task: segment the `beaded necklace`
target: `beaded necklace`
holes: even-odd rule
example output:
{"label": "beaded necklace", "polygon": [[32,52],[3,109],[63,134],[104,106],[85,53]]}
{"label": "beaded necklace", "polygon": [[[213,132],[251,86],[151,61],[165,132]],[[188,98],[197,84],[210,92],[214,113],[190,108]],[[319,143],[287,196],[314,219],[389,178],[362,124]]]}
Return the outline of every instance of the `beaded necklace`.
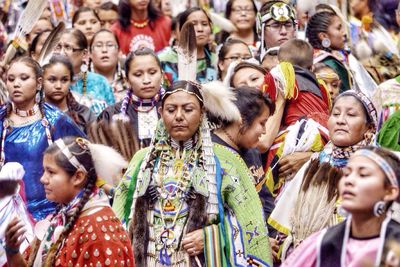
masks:
{"label": "beaded necklace", "polygon": [[[5,140],[7,135],[8,129],[9,131],[11,127],[11,123],[9,119],[5,118],[3,122],[2,137],[1,143],[0,162],[0,167],[4,166],[5,160]],[[41,120],[42,125],[45,129],[45,131],[48,143],[50,146],[52,143],[52,139],[50,129],[50,125],[46,117],[44,115]],[[37,114],[32,115],[30,116],[34,116],[39,113],[35,113]],[[18,116],[20,115],[16,113]],[[37,119],[33,120],[36,121],[36,120]]]}
{"label": "beaded necklace", "polygon": [[39,110],[39,105],[37,104],[35,104],[32,109],[26,110],[21,110],[15,107],[15,105],[13,105],[13,112],[17,115],[21,117],[29,117],[35,115]]}
{"label": "beaded necklace", "polygon": [[135,20],[131,19],[131,22],[133,26],[140,29],[144,28],[148,25],[149,19],[147,19],[143,22],[136,22]]}
{"label": "beaded necklace", "polygon": [[133,107],[136,112],[142,112],[147,113],[151,111],[157,104],[161,98],[162,95],[164,94],[165,90],[161,87],[159,91],[153,98],[149,99],[143,99],[131,93],[130,99]]}

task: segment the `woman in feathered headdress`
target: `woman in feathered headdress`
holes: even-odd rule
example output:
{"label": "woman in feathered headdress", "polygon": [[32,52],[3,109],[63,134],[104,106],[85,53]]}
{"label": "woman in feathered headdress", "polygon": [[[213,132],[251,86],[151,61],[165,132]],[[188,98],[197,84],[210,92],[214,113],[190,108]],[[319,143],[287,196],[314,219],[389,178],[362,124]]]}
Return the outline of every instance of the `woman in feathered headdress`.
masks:
{"label": "woman in feathered headdress", "polygon": [[[272,262],[262,211],[262,206],[252,181],[250,173],[238,154],[220,145],[213,145],[207,121],[206,111],[220,118],[232,121],[240,120],[240,114],[232,102],[233,98],[232,92],[218,82],[201,85],[194,83],[196,58],[194,54],[197,45],[190,43],[187,50],[182,45],[180,51],[179,80],[169,87],[162,99],[160,110],[161,116],[154,139],[148,149],[140,150],[133,158],[124,177],[116,191],[114,202],[114,209],[127,225],[131,234],[136,266],[230,266],[247,265],[270,266]],[[193,42],[194,31],[191,22],[183,26],[183,32],[189,31],[188,38],[181,36],[181,40]]]}

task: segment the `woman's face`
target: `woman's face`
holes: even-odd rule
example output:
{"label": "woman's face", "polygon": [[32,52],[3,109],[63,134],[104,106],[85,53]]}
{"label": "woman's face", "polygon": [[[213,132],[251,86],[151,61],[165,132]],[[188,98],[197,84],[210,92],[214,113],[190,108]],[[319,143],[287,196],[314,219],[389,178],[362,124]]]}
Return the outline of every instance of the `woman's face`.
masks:
{"label": "woman's face", "polygon": [[45,154],[43,161],[43,167],[44,171],[40,181],[44,186],[46,198],[50,201],[61,204],[66,204],[70,202],[76,195],[80,189],[75,182],[74,176],[72,177],[62,168],[58,166],[53,155],[49,154]]}
{"label": "woman's face", "polygon": [[88,11],[80,13],[78,18],[74,24],[74,28],[78,29],[82,31],[86,37],[89,44],[92,39],[95,33],[101,29],[101,24],[97,17],[94,15],[93,11]]}
{"label": "woman's face", "polygon": [[98,15],[101,21],[102,28],[105,29],[110,30],[112,25],[118,20],[118,14],[116,11],[112,10],[106,10],[100,9],[96,12],[98,12]]}
{"label": "woman's face", "polygon": [[63,101],[67,96],[69,92],[69,86],[71,82],[71,74],[67,67],[61,63],[57,63],[45,69],[44,74],[43,85],[46,99],[53,103],[59,103]]}
{"label": "woman's face", "polygon": [[385,188],[385,175],[379,166],[372,160],[363,156],[352,156],[349,161],[346,167],[343,168],[343,175],[339,182],[339,192],[341,199],[341,204],[344,209],[351,213],[361,213],[370,212],[372,215],[374,204],[379,201],[388,201],[387,196],[387,188]]}
{"label": "woman's face", "polygon": [[266,133],[265,125],[270,115],[270,110],[265,104],[261,112],[254,120],[249,127],[246,128],[243,133],[239,133],[238,139],[239,141],[238,146],[242,148],[248,149],[251,148],[256,148],[258,144],[260,136]]}
{"label": "woman's face", "polygon": [[131,8],[136,10],[139,11],[143,11],[147,10],[148,6],[150,2],[150,0],[129,0]]}
{"label": "woman's face", "polygon": [[196,96],[183,91],[179,91],[172,94],[166,98],[162,107],[161,111],[161,115],[165,125],[167,131],[172,138],[177,141],[186,141],[193,137],[197,131],[200,125],[202,116],[202,109],[199,101]]}
{"label": "woman's face", "polygon": [[368,131],[367,118],[363,106],[355,97],[351,96],[343,96],[338,99],[333,106],[331,114],[328,121],[328,126],[330,138],[333,144],[339,147],[346,147],[354,145],[364,139],[364,134]]}
{"label": "woman's face", "polygon": [[169,16],[172,17],[172,11],[171,0],[161,0],[161,10],[165,16]]}
{"label": "woman's face", "polygon": [[119,48],[116,40],[113,34],[109,32],[101,32],[96,35],[91,48],[91,57],[95,70],[115,70],[117,66],[118,62],[118,58]]}
{"label": "woman's face", "polygon": [[260,89],[263,84],[264,80],[264,74],[257,70],[253,68],[247,67],[248,68],[243,68],[236,72],[234,75],[232,82],[232,86],[235,88],[241,87],[242,86],[246,86],[258,88]]}
{"label": "woman's face", "polygon": [[148,99],[152,98],[159,92],[162,79],[162,75],[160,67],[156,59],[151,55],[145,55],[143,56],[135,56],[133,60],[130,63],[130,67],[128,75],[128,81],[132,89],[134,94],[139,97],[144,99]]}
{"label": "woman's face", "polygon": [[40,87],[43,78],[37,78],[33,69],[22,62],[17,62],[12,64],[7,73],[7,77],[6,84],[10,99],[16,105],[20,107],[25,107],[33,105],[35,97],[37,91]]}
{"label": "woman's face", "polygon": [[224,58],[218,64],[219,67],[221,72],[221,78],[224,79],[228,70],[229,65],[233,62],[238,61],[246,60],[252,58],[252,56],[249,49],[247,45],[241,43],[237,43],[232,45],[231,45],[229,49]]}
{"label": "woman's face", "polygon": [[59,43],[55,48],[55,52],[64,55],[69,58],[72,64],[74,69],[74,73],[78,73],[80,72],[80,68],[83,62],[85,57],[87,56],[87,52],[86,48],[80,48],[76,39],[73,34],[67,33],[66,33],[62,35],[62,36]]}
{"label": "woman's face", "polygon": [[338,96],[341,82],[339,77],[336,72],[332,69],[328,67],[324,68],[323,68],[316,72],[315,73],[317,77],[317,78],[322,79],[325,83],[330,94],[332,101]]}
{"label": "woman's face", "polygon": [[256,12],[254,9],[252,1],[248,0],[237,0],[233,2],[231,14],[229,18],[233,23],[239,31],[253,29],[253,28],[255,24]]}
{"label": "woman's face", "polygon": [[208,18],[204,12],[199,10],[192,13],[188,16],[187,21],[189,21],[193,23],[195,32],[196,34],[196,38],[197,46],[199,47],[203,47],[207,45],[210,40],[211,36],[211,26],[209,22]]}
{"label": "woman's face", "polygon": [[47,30],[50,31],[53,29],[53,25],[51,23],[49,19],[46,19],[42,18],[44,19],[39,19],[34,26],[30,34],[29,33],[29,38],[31,41],[40,33]]}
{"label": "woman's face", "polygon": [[34,51],[31,55],[33,59],[37,60],[40,54],[41,49],[42,49],[45,42],[47,38],[50,34],[50,32],[45,32],[41,34],[37,43]]}
{"label": "woman's face", "polygon": [[102,0],[84,0],[83,2],[83,6],[85,6],[90,8],[94,10],[100,7],[103,2],[106,2]]}
{"label": "woman's face", "polygon": [[338,50],[343,49],[346,41],[346,36],[345,31],[343,27],[341,19],[337,16],[333,16],[331,20],[331,23],[327,30],[327,34],[329,39],[330,39],[331,44],[330,48],[336,50]]}

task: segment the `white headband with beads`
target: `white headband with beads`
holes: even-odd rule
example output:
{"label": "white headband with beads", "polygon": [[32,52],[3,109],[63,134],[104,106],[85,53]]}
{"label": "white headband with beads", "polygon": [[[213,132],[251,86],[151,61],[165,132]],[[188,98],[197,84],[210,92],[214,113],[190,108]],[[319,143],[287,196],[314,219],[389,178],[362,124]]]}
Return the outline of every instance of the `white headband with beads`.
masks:
{"label": "white headband with beads", "polygon": [[85,168],[78,160],[69,150],[69,148],[67,147],[62,139],[59,139],[55,141],[55,143],[66,157],[71,164],[77,169],[79,169],[87,173],[87,171]]}
{"label": "white headband with beads", "polygon": [[354,156],[363,156],[368,158],[375,162],[382,170],[387,177],[390,182],[392,186],[398,187],[399,185],[397,179],[397,177],[393,169],[390,165],[386,160],[376,153],[370,150],[364,149],[359,149],[361,150],[357,150],[354,154]]}

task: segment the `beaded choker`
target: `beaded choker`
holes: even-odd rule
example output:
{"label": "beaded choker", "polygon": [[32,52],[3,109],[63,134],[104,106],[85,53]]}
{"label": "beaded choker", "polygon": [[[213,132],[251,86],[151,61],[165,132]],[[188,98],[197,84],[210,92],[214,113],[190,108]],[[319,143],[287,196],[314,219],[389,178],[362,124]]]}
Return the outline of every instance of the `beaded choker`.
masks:
{"label": "beaded choker", "polygon": [[147,26],[149,21],[147,18],[144,22],[137,22],[132,19],[131,22],[134,27],[139,28],[143,28]]}
{"label": "beaded choker", "polygon": [[133,94],[131,95],[131,99],[132,105],[135,111],[139,112],[143,112],[147,113],[151,111],[157,104],[161,97],[164,92],[164,89],[162,88],[161,87],[159,93],[152,98],[150,99],[143,99]]}
{"label": "beaded choker", "polygon": [[28,117],[33,116],[38,113],[39,109],[39,105],[37,104],[35,104],[32,109],[26,110],[21,110],[17,108],[13,105],[13,112],[17,115],[21,117]]}

